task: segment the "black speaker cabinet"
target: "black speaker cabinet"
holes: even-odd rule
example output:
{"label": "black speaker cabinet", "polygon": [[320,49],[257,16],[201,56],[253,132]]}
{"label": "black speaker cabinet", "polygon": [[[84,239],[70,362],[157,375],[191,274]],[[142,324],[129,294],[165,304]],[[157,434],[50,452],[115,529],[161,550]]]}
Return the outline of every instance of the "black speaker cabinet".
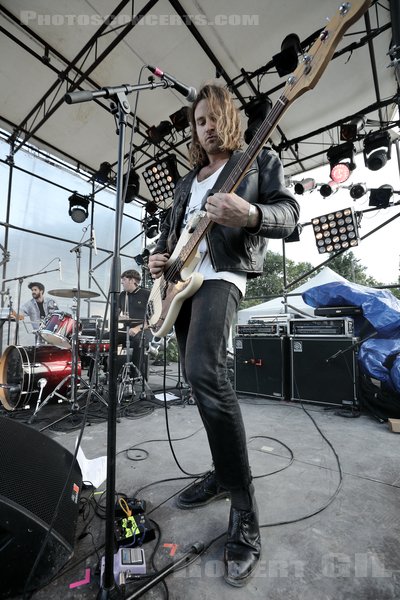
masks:
{"label": "black speaker cabinet", "polygon": [[291,374],[291,400],[329,404],[342,406],[357,404],[357,397],[356,356],[352,346],[355,340],[351,338],[337,337],[314,338],[310,337],[300,337],[292,336],[290,340]]}
{"label": "black speaker cabinet", "polygon": [[235,388],[237,392],[247,393],[281,399],[285,398],[287,393],[287,350],[288,338],[281,337],[236,336],[235,341]]}
{"label": "black speaker cabinet", "polygon": [[75,463],[72,469],[72,454],[50,438],[31,428],[7,417],[0,417],[0,598],[10,598],[23,592],[32,569],[45,541],[46,534],[50,530],[45,546],[29,583],[29,590],[47,584],[72,555],[78,514],[78,505],[82,482],[82,478],[79,466]]}

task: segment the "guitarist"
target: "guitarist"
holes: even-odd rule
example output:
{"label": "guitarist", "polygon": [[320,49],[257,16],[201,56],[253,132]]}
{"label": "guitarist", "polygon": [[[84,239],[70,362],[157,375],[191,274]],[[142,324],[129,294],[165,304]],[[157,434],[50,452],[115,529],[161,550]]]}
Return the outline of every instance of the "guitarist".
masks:
{"label": "guitarist", "polygon": [[272,151],[265,148],[251,166],[235,193],[213,193],[203,202],[204,194],[212,188],[221,189],[216,182],[224,168],[237,156],[242,143],[240,116],[227,89],[214,85],[204,85],[190,109],[192,136],[190,154],[193,170],[178,182],[173,205],[165,217],[154,253],[149,259],[149,266],[153,279],[161,276],[186,221],[192,213],[202,207],[214,225],[199,246],[201,259],[195,270],[204,276],[204,281],[195,294],[184,300],[175,323],[175,330],[185,379],[190,385],[208,436],[214,467],[201,481],[194,483],[178,496],[178,505],[182,510],[200,507],[228,495],[231,499],[230,517],[224,555],[225,579],[231,585],[241,587],[253,572],[260,558],[261,546],[257,508],[246,446],[246,436],[238,401],[227,375],[227,351],[229,331],[240,301],[245,294],[247,278],[262,275],[268,238],[285,238],[294,230],[299,216],[299,205],[284,185],[282,164]]}

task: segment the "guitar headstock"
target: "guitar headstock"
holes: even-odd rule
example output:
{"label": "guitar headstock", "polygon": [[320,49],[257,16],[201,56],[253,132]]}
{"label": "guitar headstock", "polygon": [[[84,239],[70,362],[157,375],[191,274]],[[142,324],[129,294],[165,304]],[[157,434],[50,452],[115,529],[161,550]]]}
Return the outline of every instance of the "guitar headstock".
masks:
{"label": "guitar headstock", "polygon": [[347,2],[342,2],[333,18],[328,21],[328,23],[308,52],[302,56],[302,61],[293,73],[289,77],[283,92],[283,96],[290,102],[314,87],[322,75],[345,31],[366,12],[370,6],[372,0],[352,0]]}

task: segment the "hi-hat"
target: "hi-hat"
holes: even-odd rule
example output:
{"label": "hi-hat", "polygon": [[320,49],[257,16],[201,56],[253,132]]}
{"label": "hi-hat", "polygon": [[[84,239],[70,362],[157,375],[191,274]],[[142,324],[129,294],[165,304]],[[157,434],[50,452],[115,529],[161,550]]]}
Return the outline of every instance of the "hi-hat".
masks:
{"label": "hi-hat", "polygon": [[[59,289],[49,290],[48,294],[61,297],[73,298],[78,297],[78,288],[73,288],[71,289]],[[101,294],[95,292],[84,290],[79,290],[79,298],[92,298],[97,297]]]}

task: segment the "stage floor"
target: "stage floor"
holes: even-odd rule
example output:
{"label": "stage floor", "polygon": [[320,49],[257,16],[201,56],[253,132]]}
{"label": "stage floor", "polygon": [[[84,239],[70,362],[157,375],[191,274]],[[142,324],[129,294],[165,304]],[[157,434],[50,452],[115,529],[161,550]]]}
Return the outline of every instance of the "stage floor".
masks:
{"label": "stage floor", "polygon": [[[206,437],[197,410],[186,389],[182,390],[177,365],[173,363],[165,367],[150,364],[147,394],[139,388],[133,399],[128,394],[120,403],[117,427],[116,492],[146,501],[146,513],[156,533],[156,539],[142,544],[149,575],[177,561],[195,545],[205,546],[205,552],[188,560],[186,566],[169,575],[165,580],[142,595],[145,599],[198,600],[244,598],[251,600],[392,600],[400,598],[400,507],[399,436],[389,431],[387,423],[379,422],[367,413],[356,418],[344,417],[335,406],[288,402],[247,395],[240,395],[262,528],[263,553],[259,567],[245,588],[238,590],[223,581],[223,549],[230,504],[228,500],[221,500],[199,509],[181,510],[176,506],[176,494],[193,480],[188,477],[207,471],[211,463]],[[52,582],[31,596],[36,600],[95,599],[99,591],[99,560],[104,552],[104,533],[105,481],[97,487],[83,489],[73,556]],[[72,452],[82,423],[82,412],[71,412],[68,404],[45,406],[30,425]],[[107,404],[100,395],[91,402],[81,445],[86,458],[92,459],[107,455]],[[127,599],[148,582],[148,578],[126,584]],[[28,411],[2,412],[2,418],[28,420]],[[164,382],[171,397],[163,406],[162,391]],[[101,597],[118,597],[107,594]]]}

